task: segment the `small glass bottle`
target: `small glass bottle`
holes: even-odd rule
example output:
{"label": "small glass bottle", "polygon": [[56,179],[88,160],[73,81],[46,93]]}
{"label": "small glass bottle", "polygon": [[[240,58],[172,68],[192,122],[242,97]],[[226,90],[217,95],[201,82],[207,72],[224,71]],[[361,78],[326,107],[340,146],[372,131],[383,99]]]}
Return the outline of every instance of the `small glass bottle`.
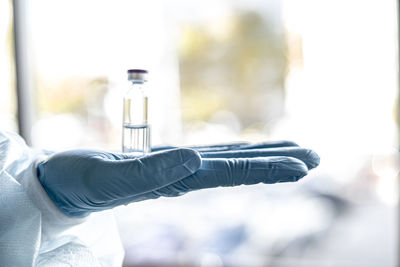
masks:
{"label": "small glass bottle", "polygon": [[122,151],[126,153],[129,152],[135,152],[141,154],[149,153],[151,149],[150,132],[150,127],[148,123],[148,98],[146,88],[147,77],[148,71],[140,69],[131,69],[127,71],[130,85],[124,96],[123,105],[123,118],[122,147]]}

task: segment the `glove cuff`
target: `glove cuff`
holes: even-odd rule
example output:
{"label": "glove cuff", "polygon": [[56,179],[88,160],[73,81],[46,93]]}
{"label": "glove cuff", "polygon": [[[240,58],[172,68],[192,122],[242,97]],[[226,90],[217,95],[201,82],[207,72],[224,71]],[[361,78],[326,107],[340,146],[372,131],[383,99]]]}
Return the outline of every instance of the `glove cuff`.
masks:
{"label": "glove cuff", "polygon": [[37,173],[36,169],[38,164],[47,158],[40,155],[27,169],[20,181],[27,193],[30,198],[37,208],[41,211],[42,226],[42,235],[46,236],[50,238],[55,238],[56,233],[60,233],[65,230],[71,227],[86,221],[86,218],[73,218],[69,217],[62,212],[49,197],[39,181],[37,177]]}

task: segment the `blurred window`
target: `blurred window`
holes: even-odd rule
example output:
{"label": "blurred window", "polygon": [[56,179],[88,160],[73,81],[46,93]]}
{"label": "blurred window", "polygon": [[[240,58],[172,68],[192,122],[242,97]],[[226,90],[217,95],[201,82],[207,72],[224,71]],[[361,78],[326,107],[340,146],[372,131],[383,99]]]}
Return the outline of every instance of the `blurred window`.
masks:
{"label": "blurred window", "polygon": [[32,2],[31,15],[32,42],[35,60],[38,115],[33,130],[33,142],[35,146],[57,149],[80,146],[94,146],[116,150],[120,150],[121,134],[122,95],[125,88],[126,70],[130,68],[144,68],[150,70],[150,85],[152,89],[150,93],[150,119],[153,125],[153,143],[172,142],[180,128],[179,94],[177,70],[171,47],[169,46],[164,24],[161,2],[157,0],[145,1],[88,1],[66,0],[60,1],[40,0]]}
{"label": "blurred window", "polygon": [[[187,12],[180,14],[176,23],[180,26],[179,53],[179,64],[181,87],[183,121],[185,125],[185,134],[188,143],[199,142],[217,142],[232,139],[248,139],[257,134],[265,138],[273,123],[283,115],[284,101],[284,84],[287,70],[286,41],[279,8],[278,1],[268,1],[263,4],[259,3],[259,8],[244,8],[237,4],[221,5],[219,11],[211,16],[206,15],[210,11],[206,4],[183,4],[183,8],[187,8]],[[213,134],[210,140],[210,133],[215,130],[221,134]],[[205,10],[204,14],[196,11]]]}
{"label": "blurred window", "polygon": [[[153,144],[168,143],[176,145],[226,142],[239,140],[258,141],[288,139],[315,150],[322,158],[321,165],[300,183],[205,190],[177,198],[143,202],[115,209],[126,252],[125,266],[224,266],[289,266],[358,265],[394,266],[396,259],[396,207],[398,199],[398,151],[394,150],[398,134],[394,115],[397,93],[397,30],[395,1],[279,0],[192,1],[178,0],[120,1],[32,0],[31,16],[32,46],[34,53],[38,113],[32,130],[34,145],[44,148],[59,149],[82,146],[120,150],[122,95],[127,68],[146,68],[150,70],[150,117],[153,124]],[[0,36],[6,57],[1,57],[0,66],[7,75],[0,77],[0,82],[7,90],[0,91],[1,121],[14,127],[15,107],[13,99],[11,74],[7,70],[11,66],[9,17],[4,10],[9,10],[9,2],[5,1],[0,8],[3,13]]]}

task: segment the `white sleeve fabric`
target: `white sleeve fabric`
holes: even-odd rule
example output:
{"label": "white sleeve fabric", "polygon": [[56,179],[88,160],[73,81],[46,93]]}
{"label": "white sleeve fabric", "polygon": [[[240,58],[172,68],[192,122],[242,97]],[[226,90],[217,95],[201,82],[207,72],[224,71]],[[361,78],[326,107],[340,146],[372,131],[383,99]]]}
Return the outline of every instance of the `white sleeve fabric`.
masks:
{"label": "white sleeve fabric", "polygon": [[46,157],[46,152],[33,150],[26,146],[25,142],[16,134],[0,131],[0,266],[121,266],[124,255],[115,220],[112,211],[100,212],[81,219],[68,217],[59,210],[47,195],[36,176],[36,164]]}

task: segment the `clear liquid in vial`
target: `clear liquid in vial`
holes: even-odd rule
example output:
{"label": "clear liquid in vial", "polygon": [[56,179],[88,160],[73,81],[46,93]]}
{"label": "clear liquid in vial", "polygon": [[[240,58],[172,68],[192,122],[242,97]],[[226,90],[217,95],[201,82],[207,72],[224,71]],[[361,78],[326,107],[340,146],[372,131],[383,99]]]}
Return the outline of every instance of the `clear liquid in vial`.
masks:
{"label": "clear liquid in vial", "polygon": [[123,153],[129,153],[134,152],[140,154],[145,154],[150,152],[150,126],[147,124],[143,125],[123,125]]}

